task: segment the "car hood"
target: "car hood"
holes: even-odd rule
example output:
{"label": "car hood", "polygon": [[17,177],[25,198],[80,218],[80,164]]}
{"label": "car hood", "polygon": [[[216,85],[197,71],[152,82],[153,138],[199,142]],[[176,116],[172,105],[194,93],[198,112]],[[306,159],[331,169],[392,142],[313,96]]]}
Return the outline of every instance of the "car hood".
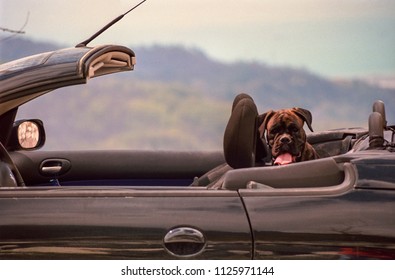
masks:
{"label": "car hood", "polygon": [[86,83],[90,78],[125,71],[133,70],[135,63],[135,55],[133,51],[127,47],[114,45],[105,45],[93,47],[84,47],[68,48],[50,52],[43,53],[16,60],[0,65],[0,115],[30,100],[57,88],[78,84]]}

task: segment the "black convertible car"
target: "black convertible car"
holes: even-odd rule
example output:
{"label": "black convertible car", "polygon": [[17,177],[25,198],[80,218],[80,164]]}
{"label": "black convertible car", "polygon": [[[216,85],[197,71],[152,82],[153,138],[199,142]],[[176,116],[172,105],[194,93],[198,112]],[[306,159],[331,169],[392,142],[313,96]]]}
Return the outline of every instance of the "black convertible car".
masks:
{"label": "black convertible car", "polygon": [[224,135],[225,149],[219,152],[136,151],[124,150],[78,151],[53,151],[39,150],[45,143],[46,137],[43,123],[38,119],[16,120],[18,107],[57,88],[88,82],[91,78],[134,69],[135,53],[126,47],[111,45],[89,47],[81,46],[40,54],[0,65],[0,259],[292,259],[395,259],[395,153],[394,128],[387,124],[384,104],[378,100],[374,105],[372,114],[367,117],[367,129],[359,128],[332,130],[309,134],[308,140],[320,154],[320,159],[280,166],[271,165],[270,156],[264,143],[258,144],[256,122],[257,110],[253,100],[245,96],[236,98]]}

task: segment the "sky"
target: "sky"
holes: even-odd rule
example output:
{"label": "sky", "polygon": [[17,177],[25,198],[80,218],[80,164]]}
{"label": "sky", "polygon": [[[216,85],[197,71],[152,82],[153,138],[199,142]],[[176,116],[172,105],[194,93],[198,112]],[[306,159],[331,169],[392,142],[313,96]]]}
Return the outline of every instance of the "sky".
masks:
{"label": "sky", "polygon": [[[395,76],[395,0],[199,0],[148,0],[90,44],[115,43],[132,47],[148,46],[153,44],[170,45],[180,45],[201,50],[212,58],[225,62],[246,61],[256,61],[272,65],[290,66],[296,68],[301,68],[324,76],[337,77]],[[53,41],[68,46],[73,46],[87,38],[113,19],[141,1],[120,0],[0,0],[0,27],[18,30],[26,23],[24,36],[39,40]],[[4,32],[0,31],[0,35],[9,35]]]}

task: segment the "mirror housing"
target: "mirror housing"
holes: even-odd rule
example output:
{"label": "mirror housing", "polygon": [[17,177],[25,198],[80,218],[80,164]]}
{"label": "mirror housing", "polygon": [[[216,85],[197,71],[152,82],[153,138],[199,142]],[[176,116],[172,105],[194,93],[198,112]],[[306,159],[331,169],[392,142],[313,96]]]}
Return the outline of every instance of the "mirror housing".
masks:
{"label": "mirror housing", "polygon": [[44,126],[42,121],[37,119],[30,119],[28,120],[20,120],[14,123],[12,131],[10,140],[7,145],[9,150],[35,150],[40,148],[44,145],[46,137],[45,134]]}

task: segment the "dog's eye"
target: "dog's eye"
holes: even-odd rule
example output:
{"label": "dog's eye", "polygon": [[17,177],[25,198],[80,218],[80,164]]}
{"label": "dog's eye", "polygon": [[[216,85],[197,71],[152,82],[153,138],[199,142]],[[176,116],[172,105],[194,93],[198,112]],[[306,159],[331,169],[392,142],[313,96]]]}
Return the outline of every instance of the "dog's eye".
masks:
{"label": "dog's eye", "polygon": [[275,127],[271,129],[269,133],[272,134],[276,134],[281,130],[277,127]]}
{"label": "dog's eye", "polygon": [[288,127],[289,131],[294,132],[298,132],[299,130],[297,126],[293,125],[292,125]]}

